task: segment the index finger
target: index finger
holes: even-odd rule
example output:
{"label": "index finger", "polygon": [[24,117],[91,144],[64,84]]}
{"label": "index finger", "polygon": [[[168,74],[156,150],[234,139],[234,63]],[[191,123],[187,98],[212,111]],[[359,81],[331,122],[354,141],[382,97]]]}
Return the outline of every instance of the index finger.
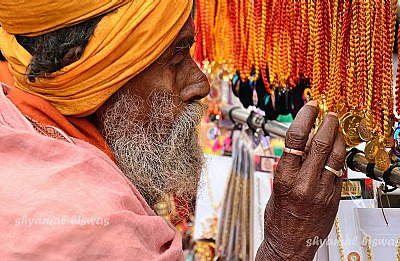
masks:
{"label": "index finger", "polygon": [[318,105],[317,101],[310,101],[300,110],[293,122],[289,128],[286,134],[285,145],[288,148],[297,150],[304,151],[309,135],[318,115],[319,111]]}
{"label": "index finger", "polygon": [[[326,115],[325,115],[322,123],[314,137],[311,145],[310,150],[303,164],[302,172],[305,179],[308,179],[316,184],[321,177],[321,173],[326,163],[327,159],[331,152],[334,143],[336,139],[339,128],[339,121],[334,112],[330,112]],[[336,160],[334,165],[328,167],[334,168],[338,168],[342,162],[342,159],[344,159],[345,153],[344,146],[338,146],[337,148],[340,152],[340,159]]]}
{"label": "index finger", "polygon": [[[315,101],[310,101],[300,110],[295,119],[289,128],[286,134],[285,145],[286,148],[295,150],[304,151],[305,149],[308,138],[319,112],[318,103]],[[275,184],[279,184],[280,180],[286,183],[294,178],[294,174],[300,170],[302,163],[302,157],[298,155],[295,155],[284,152],[279,162],[277,169],[277,174],[275,177]]]}

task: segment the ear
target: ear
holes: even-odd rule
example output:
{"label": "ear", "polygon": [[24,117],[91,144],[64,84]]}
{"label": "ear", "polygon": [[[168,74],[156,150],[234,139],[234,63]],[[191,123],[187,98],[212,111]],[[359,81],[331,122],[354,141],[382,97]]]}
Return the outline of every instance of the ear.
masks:
{"label": "ear", "polygon": [[78,60],[82,55],[84,51],[84,47],[80,46],[79,46],[69,49],[69,50],[64,56],[61,64],[63,68],[64,67],[67,66]]}

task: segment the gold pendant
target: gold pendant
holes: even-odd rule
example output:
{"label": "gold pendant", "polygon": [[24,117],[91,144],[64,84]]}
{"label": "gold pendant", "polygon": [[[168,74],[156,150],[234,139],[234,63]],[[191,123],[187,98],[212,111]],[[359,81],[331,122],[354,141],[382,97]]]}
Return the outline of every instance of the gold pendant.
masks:
{"label": "gold pendant", "polygon": [[344,134],[343,128],[343,124],[346,119],[352,115],[350,112],[345,112],[344,114],[339,117],[338,116],[339,122],[339,130]]}
{"label": "gold pendant", "polygon": [[366,145],[364,151],[366,159],[370,162],[375,162],[375,158],[378,150],[379,148],[379,144],[377,140],[370,140]]}
{"label": "gold pendant", "polygon": [[315,123],[315,132],[313,133],[316,133],[316,131],[319,127],[322,124],[324,115],[327,113],[326,102],[325,100],[321,100],[323,101],[319,102],[319,113]]}
{"label": "gold pendant", "polygon": [[348,138],[351,139],[355,139],[359,138],[359,133],[358,131],[360,123],[362,119],[363,118],[357,115],[352,115],[343,119],[342,126],[344,135]]}
{"label": "gold pendant", "polygon": [[359,137],[364,141],[370,141],[372,139],[373,135],[369,130],[367,125],[367,121],[365,118],[360,121],[358,131]]}
{"label": "gold pendant", "polygon": [[362,143],[364,141],[359,138],[360,137],[353,138],[351,139],[345,136],[345,141],[347,146],[350,147],[355,147]]}
{"label": "gold pendant", "polygon": [[390,136],[394,136],[392,135],[394,131],[394,123],[395,125],[394,119],[390,118],[388,124],[387,128],[385,128],[386,137],[384,138],[389,138]]}
{"label": "gold pendant", "polygon": [[375,160],[377,168],[381,170],[381,171],[385,171],[390,168],[390,163],[391,163],[389,154],[384,147],[380,147],[377,152],[376,155]]}
{"label": "gold pendant", "polygon": [[345,119],[353,115],[352,114],[352,113],[346,111],[346,112],[339,117],[340,122],[341,124],[341,128],[342,126],[342,125]]}
{"label": "gold pendant", "polygon": [[338,118],[341,118],[347,111],[347,109],[344,102],[343,102],[341,98],[337,103],[336,106],[335,111],[337,114]]}

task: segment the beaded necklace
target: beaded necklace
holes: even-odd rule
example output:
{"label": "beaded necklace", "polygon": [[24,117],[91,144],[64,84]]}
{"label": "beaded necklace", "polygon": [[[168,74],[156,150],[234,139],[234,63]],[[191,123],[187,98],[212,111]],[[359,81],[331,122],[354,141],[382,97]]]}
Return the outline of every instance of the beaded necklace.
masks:
{"label": "beaded necklace", "polygon": [[340,43],[339,38],[341,31],[341,24],[342,22],[340,12],[341,11],[339,1],[335,0],[334,3],[333,19],[332,30],[331,47],[330,51],[329,78],[329,86],[332,87],[328,90],[327,101],[327,109],[330,111],[334,111],[336,107],[336,102],[340,100],[340,86],[338,80],[338,70],[340,63],[339,64],[340,50],[341,46]]}
{"label": "beaded necklace", "polygon": [[308,77],[309,75],[308,66],[307,68],[308,62],[307,56],[308,52],[308,44],[310,32],[309,26],[308,9],[308,4],[306,0],[297,1],[300,3],[301,23],[301,32],[298,33],[301,35],[300,40],[299,46],[298,63],[298,75],[301,76]]}
{"label": "beaded necklace", "polygon": [[317,31],[315,16],[315,13],[316,1],[312,0],[308,0],[308,9],[309,29],[310,33],[309,38],[308,50],[307,57],[307,68],[308,76],[312,82],[313,77],[314,57],[315,46]]}

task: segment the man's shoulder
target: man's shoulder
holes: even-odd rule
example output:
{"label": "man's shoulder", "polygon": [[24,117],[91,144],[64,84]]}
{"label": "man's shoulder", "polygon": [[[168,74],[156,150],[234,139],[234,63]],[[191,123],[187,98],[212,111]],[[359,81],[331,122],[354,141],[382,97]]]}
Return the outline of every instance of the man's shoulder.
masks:
{"label": "man's shoulder", "polygon": [[51,202],[53,210],[59,208],[63,210],[83,209],[88,211],[109,210],[122,205],[134,207],[144,205],[141,197],[133,186],[109,157],[101,151],[88,143],[75,139],[71,142],[46,136],[39,133],[26,118],[3,93],[0,88],[0,174],[2,181],[0,185],[0,207],[9,200],[15,207],[20,206],[24,209],[34,209],[35,206],[41,209]]}

